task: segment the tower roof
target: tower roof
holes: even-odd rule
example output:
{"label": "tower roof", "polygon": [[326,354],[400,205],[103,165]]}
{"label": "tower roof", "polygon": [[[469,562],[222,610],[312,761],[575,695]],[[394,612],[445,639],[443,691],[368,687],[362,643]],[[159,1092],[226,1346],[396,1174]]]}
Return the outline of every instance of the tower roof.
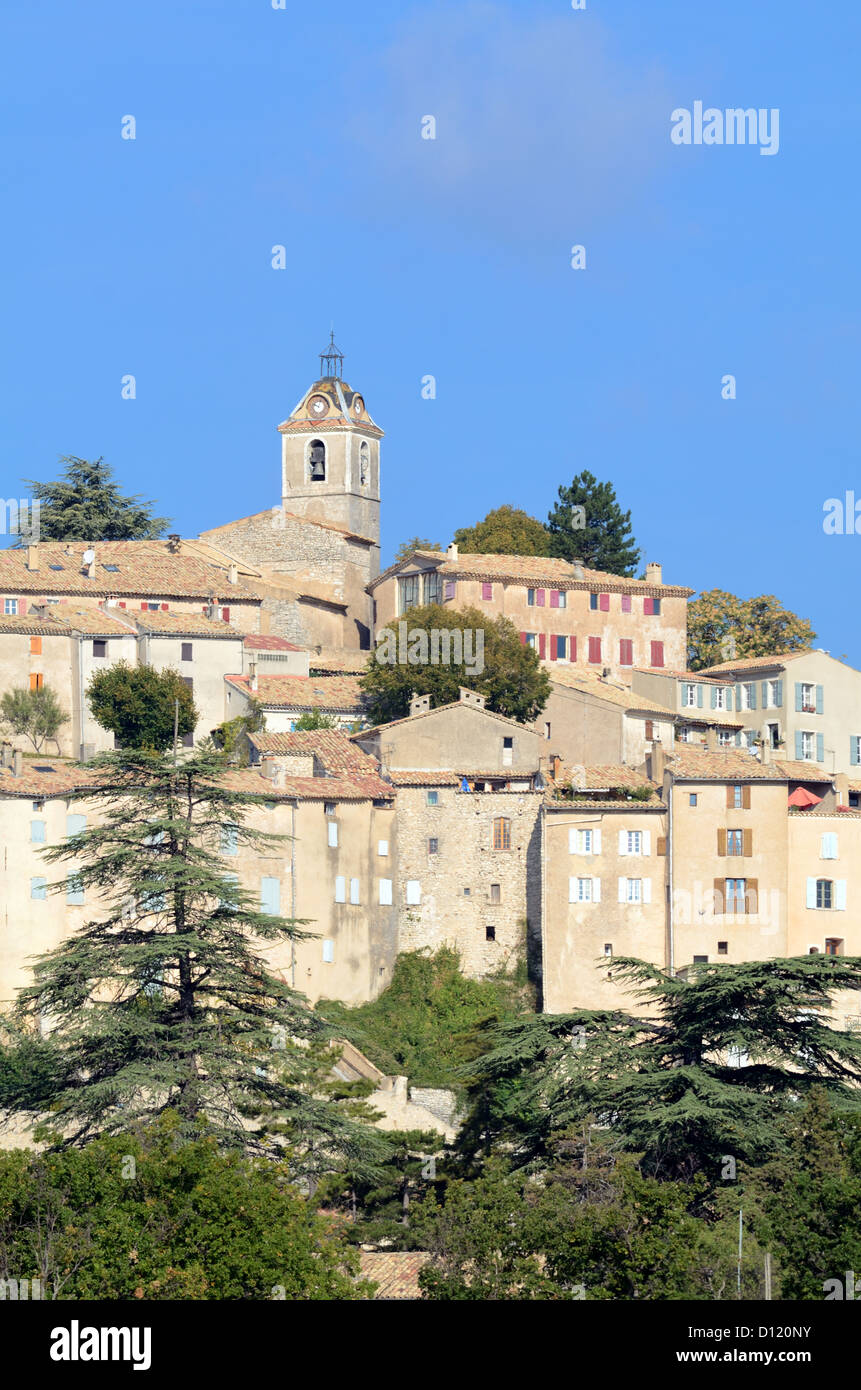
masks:
{"label": "tower roof", "polygon": [[356,427],[365,434],[381,438],[383,433],[371,418],[360,393],[353,390],[343,378],[343,355],[335,343],[333,330],[327,348],[319,354],[321,375],[308,389],[288,418],[277,427],[281,433],[305,433],[312,427],[315,432]]}
{"label": "tower roof", "polygon": [[334,331],[331,330],[329,343],[324,351],[319,354],[320,360],[320,380],[343,378],[343,355],[334,343]]}

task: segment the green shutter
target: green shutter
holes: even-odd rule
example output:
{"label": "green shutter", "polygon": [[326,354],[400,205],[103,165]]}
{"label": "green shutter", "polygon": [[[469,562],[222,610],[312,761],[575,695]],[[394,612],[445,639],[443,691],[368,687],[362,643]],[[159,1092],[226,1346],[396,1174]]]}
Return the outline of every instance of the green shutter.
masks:
{"label": "green shutter", "polygon": [[815,691],[816,705],[816,712],[819,716],[823,713],[824,705],[824,694],[822,685],[816,685]]}

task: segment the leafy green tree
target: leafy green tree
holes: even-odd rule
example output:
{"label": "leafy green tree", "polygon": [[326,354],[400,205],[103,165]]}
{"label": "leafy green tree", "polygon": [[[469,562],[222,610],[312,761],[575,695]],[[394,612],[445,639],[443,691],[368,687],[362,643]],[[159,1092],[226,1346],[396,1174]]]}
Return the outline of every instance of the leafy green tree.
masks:
{"label": "leafy green tree", "polygon": [[199,715],[191,691],[177,672],[169,668],[160,671],[150,666],[133,667],[123,660],[106,670],[94,674],[87,687],[86,694],[94,717],[101,726],[114,733],[120,747],[164,752],[173,744],[178,701],[178,737],[180,741],[194,730]]}
{"label": "leafy green tree", "polygon": [[40,537],[45,540],[86,542],[151,539],[161,537],[169,524],[169,518],[153,516],[151,503],[138,496],[127,496],[122,493],[111,468],[102,458],[90,461],[74,456],[63,456],[59,462],[66,465],[60,478],[48,483],[26,480],[32,496],[40,502]]}
{"label": "leafy green tree", "polygon": [[572,562],[578,561],[586,567],[631,578],[640,557],[632,532],[630,511],[623,512],[616,498],[615,488],[609,483],[600,483],[590,471],[584,470],[573,479],[570,486],[559,486],[558,499],[548,516],[547,528],[550,534],[550,555]]}
{"label": "leafy green tree", "polygon": [[487,1045],[486,1030],[493,1022],[513,1018],[534,1003],[521,966],[517,973],[477,981],[463,976],[458,954],[446,945],[431,956],[423,952],[405,952],[397,957],[390,985],[374,1000],[354,1008],[333,1000],[321,1000],[316,1007],[339,1035],[353,1042],[371,1061],[387,1074],[406,1074],[414,1086],[452,1087],[464,1084],[459,1071]]}
{"label": "leafy green tree", "polygon": [[414,537],[401,543],[395,554],[394,564],[408,558],[415,551],[423,551],[440,552],[443,548],[438,542]]}
{"label": "leafy green tree", "polygon": [[725,591],[716,589],[704,592],[688,606],[688,666],[693,671],[739,659],[781,654],[810,649],[816,636],[809,622],[784,607],[774,595],[765,595],[745,600]]}
{"label": "leafy green tree", "polygon": [[312,710],[301,715],[295,723],[295,731],[311,731],[331,729],[337,729],[339,726],[336,718],[323,714],[318,710]]}
{"label": "leafy green tree", "polygon": [[230,762],[249,765],[251,760],[251,748],[246,735],[263,731],[266,723],[265,713],[258,699],[252,696],[248,701],[244,714],[223,722],[212,731],[211,736],[215,747],[224,752]]}
{"label": "leafy green tree", "polygon": [[[377,651],[360,683],[368,702],[368,716],[375,725],[406,716],[412,694],[431,694],[433,706],[457,701],[461,685],[485,694],[488,709],[526,723],[536,719],[550,694],[550,680],[534,650],[522,644],[513,623],[501,616],[492,620],[473,607],[456,611],[432,604],[411,609],[394,627],[380,630]],[[463,641],[465,660],[433,663],[429,635],[454,630],[466,634]],[[405,623],[404,652],[408,660],[402,662],[399,629]],[[451,656],[461,655],[453,645]]]}
{"label": "leafy green tree", "polygon": [[[11,1077],[11,1095],[0,1095],[0,1106],[44,1123],[57,1145],[78,1144],[176,1109],[186,1137],[203,1122],[221,1142],[271,1154],[283,1147],[276,1138],[255,1131],[254,1116],[278,1111],[287,1120],[330,1131],[333,1153],[341,1137],[349,1148],[355,1141],[355,1126],[337,1113],[337,1107],[307,1094],[303,1043],[320,1036],[326,1026],[304,1000],[271,972],[262,951],[307,936],[295,921],[260,911],[257,900],[240,886],[223,853],[271,854],[282,839],[244,824],[247,814],[263,797],[233,789],[225,783],[223,755],[203,749],[176,763],[170,756],[129,750],[96,758],[101,822],[45,850],[48,862],[73,866],[75,884],[104,912],[35,963],[34,982],[19,992],[11,1022],[19,1037],[49,1017],[51,1058],[40,1058],[40,1083],[24,1078],[13,1057],[0,1072]],[[65,892],[67,873],[51,890]]]}
{"label": "leafy green tree", "polygon": [[454,541],[464,553],[503,554],[545,556],[551,555],[549,532],[542,522],[510,504],[506,504],[490,511],[482,521],[471,527],[459,528],[454,535]]}
{"label": "leafy green tree", "polygon": [[235,1152],[221,1152],[212,1138],[198,1137],[179,1145],[177,1117],[167,1112],[156,1126],[95,1140],[84,1149],[42,1154],[27,1150],[0,1151],[0,1269],[40,1281],[44,1298],[54,1300],[349,1300],[368,1297],[371,1285],[353,1279],[359,1261],[341,1236],[294,1188],[287,1163],[250,1160]]}
{"label": "leafy green tree", "polygon": [[563,1016],[546,1015],[496,1025],[497,1044],[474,1062],[474,1107],[481,1107],[481,1122],[464,1131],[475,1147],[481,1130],[516,1144],[523,1160],[546,1153],[556,1133],[594,1114],[622,1138],[628,1150],[644,1155],[644,1172],[684,1179],[701,1172],[716,1181],[726,1154],[739,1162],[758,1163],[772,1157],[781,1144],[780,1124],[785,1112],[817,1084],[841,1106],[856,1107],[861,1069],[861,1036],[827,1026],[823,1019],[839,990],[861,989],[861,958],[807,956],[742,963],[690,966],[687,977],[671,977],[643,961],[614,958],[613,978],[630,981],[654,1012],[640,1019],[620,1012],[579,1011]]}
{"label": "leafy green tree", "polygon": [[47,741],[54,740],[62,726],[69,721],[69,716],[63,709],[54,690],[46,685],[34,690],[22,687],[5,692],[0,700],[0,719],[17,735],[27,737],[38,753]]}

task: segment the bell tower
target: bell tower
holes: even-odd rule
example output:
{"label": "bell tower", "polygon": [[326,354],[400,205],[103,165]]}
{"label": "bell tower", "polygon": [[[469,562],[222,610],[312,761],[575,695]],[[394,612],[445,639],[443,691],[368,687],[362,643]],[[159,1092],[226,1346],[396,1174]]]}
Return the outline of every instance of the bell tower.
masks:
{"label": "bell tower", "polygon": [[343,380],[343,356],[335,344],[333,332],[326,348],[320,355],[320,376],[308,389],[294,410],[278,428],[282,438],[282,503],[284,511],[324,522],[331,522],[373,542],[378,558],[380,530],[380,442],[384,434],[369,415],[363,397]]}

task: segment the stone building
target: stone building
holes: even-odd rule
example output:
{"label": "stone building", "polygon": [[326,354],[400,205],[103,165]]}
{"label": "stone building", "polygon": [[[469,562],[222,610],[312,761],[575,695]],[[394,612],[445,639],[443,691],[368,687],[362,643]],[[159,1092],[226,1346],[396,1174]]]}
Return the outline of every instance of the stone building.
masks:
{"label": "stone building", "polygon": [[575,665],[628,680],[634,666],[678,668],[686,663],[686,631],[687,601],[693,589],[664,583],[660,564],[648,564],[645,580],[627,579],[556,559],[529,556],[462,554],[454,544],[444,552],[418,551],[389,567],[368,585],[374,600],[374,630],[377,635],[413,607],[433,602],[458,610],[469,606],[493,618],[503,615],[513,623],[525,644],[534,647],[547,665]]}
{"label": "stone building", "polygon": [[296,676],[258,675],[254,672],[248,675],[230,675],[225,678],[225,718],[232,719],[245,714],[252,698],[258,701],[265,715],[267,731],[275,733],[290,732],[304,714],[317,713],[336,720],[338,727],[349,730],[361,722],[364,716],[364,698],[358,676]]}

